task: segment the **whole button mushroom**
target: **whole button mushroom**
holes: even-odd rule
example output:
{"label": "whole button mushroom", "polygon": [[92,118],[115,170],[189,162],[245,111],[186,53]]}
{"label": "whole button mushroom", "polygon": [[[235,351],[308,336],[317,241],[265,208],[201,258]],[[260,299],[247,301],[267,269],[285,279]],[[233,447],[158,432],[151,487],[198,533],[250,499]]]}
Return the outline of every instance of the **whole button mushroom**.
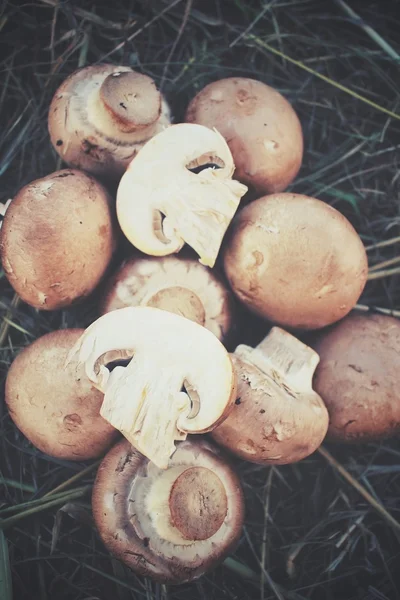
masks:
{"label": "whole button mushroom", "polygon": [[179,124],[170,127],[152,138],[139,152],[127,169],[120,182],[117,193],[117,215],[122,231],[130,242],[143,253],[155,256],[164,256],[179,252],[185,243],[195,249],[201,263],[210,267],[214,266],[223,237],[238,206],[241,198],[247,192],[247,187],[232,179],[234,165],[231,153],[223,137],[217,132],[199,125]]}
{"label": "whole button mushroom", "polygon": [[248,78],[226,78],[209,84],[195,96],[189,105],[186,115],[186,121],[217,129],[227,140],[236,166],[235,177],[260,192],[271,193],[283,191],[295,178],[300,168],[303,154],[303,136],[300,122],[290,103],[276,90],[259,81]]}
{"label": "whole button mushroom", "polygon": [[298,194],[281,193],[263,197],[246,206],[234,219],[224,255],[225,272],[235,294],[252,312],[275,323],[291,328],[313,329],[321,328],[342,318],[355,306],[365,286],[368,270],[367,256],[361,240],[350,222],[334,208],[317,199]]}
{"label": "whole button mushroom", "polygon": [[93,491],[92,503],[94,519],[101,538],[109,551],[140,575],[147,576],[164,583],[181,584],[194,580],[221,562],[234,548],[240,538],[244,516],[244,502],[242,490],[237,476],[221,457],[218,449],[203,440],[181,442],[166,470],[159,469],[130,445],[128,441],[122,440],[107,454],[99,468]]}
{"label": "whole button mushroom", "polygon": [[380,315],[360,315],[352,314],[325,331],[320,332],[312,344],[320,356],[320,362],[314,376],[314,387],[324,400],[329,413],[328,438],[333,441],[342,442],[366,442],[384,439],[399,433],[400,429],[400,393],[399,389],[400,375],[400,321],[392,317]]}
{"label": "whole button mushroom", "polygon": [[113,276],[108,284],[104,297],[101,302],[101,314],[129,306],[148,306],[170,311],[196,322],[210,330],[221,340],[225,339],[233,324],[234,309],[232,295],[222,280],[217,274],[200,264],[197,260],[178,256],[170,256],[158,258],[138,256],[128,259]]}
{"label": "whole button mushroom", "polygon": [[48,125],[51,142],[58,153],[67,164],[87,171],[93,174],[113,179],[120,178],[128,165],[142,146],[153,136],[170,125],[170,110],[165,100],[157,89],[154,81],[149,77],[134,71],[129,67],[102,64],[83,68],[70,75],[57,90],[50,105],[48,120]]}
{"label": "whole button mushroom", "polygon": [[83,329],[66,329],[45,334],[23,349],[14,360],[8,371],[5,388],[5,398],[11,418],[19,429],[37,449],[51,456],[68,460],[84,460],[98,457],[108,449],[119,433],[101,417],[99,412],[103,396],[86,377],[82,366],[78,366],[76,361],[72,361],[65,370],[64,366],[68,353],[83,333]]}
{"label": "whole button mushroom", "polygon": [[319,359],[316,352],[282,329],[274,327],[264,340],[254,349],[245,345],[239,345],[232,356],[237,376],[237,398],[235,407],[225,420],[212,431],[211,435],[215,441],[243,459],[257,464],[286,464],[298,461],[308,456],[320,446],[326,434],[328,426],[328,412],[322,400],[312,388],[312,378]]}
{"label": "whole button mushroom", "polygon": [[116,244],[116,228],[111,199],[104,187],[92,177],[80,171],[65,169],[36,180],[22,188],[8,206],[1,228],[0,253],[4,271],[12,287],[27,304],[42,310],[55,310],[69,305],[89,295],[100,282],[111,260]]}
{"label": "whole button mushroom", "polygon": [[[166,468],[170,457],[175,450],[174,442],[186,439],[187,434],[208,432],[226,417],[233,408],[236,395],[236,379],[231,359],[221,342],[210,331],[196,323],[176,314],[153,307],[126,307],[105,314],[92,323],[70,352],[70,359],[77,360],[79,365],[84,364],[87,377],[105,395],[100,414],[117,429],[143,454],[161,468]],[[107,365],[118,360],[131,358],[127,366],[116,366],[111,372]]]}

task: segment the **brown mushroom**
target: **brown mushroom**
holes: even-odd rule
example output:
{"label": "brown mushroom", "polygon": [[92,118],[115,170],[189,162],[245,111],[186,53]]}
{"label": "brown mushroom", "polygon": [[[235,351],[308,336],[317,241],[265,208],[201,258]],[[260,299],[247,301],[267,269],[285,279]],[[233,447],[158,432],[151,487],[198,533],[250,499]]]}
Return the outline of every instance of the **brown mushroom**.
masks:
{"label": "brown mushroom", "polygon": [[303,154],[303,136],[300,122],[290,103],[276,90],[257,80],[246,78],[227,78],[211,83],[199,92],[189,105],[186,115],[186,121],[217,129],[226,139],[232,153],[236,168],[235,178],[254,187],[257,191],[271,193],[283,191],[295,178],[300,168]]}
{"label": "brown mushroom", "polygon": [[170,124],[170,110],[165,100],[157,89],[154,81],[148,76],[138,73],[127,67],[102,64],[83,68],[71,74],[56,91],[49,109],[48,125],[51,142],[60,156],[68,165],[82,169],[97,175],[103,175],[113,179],[121,177],[126,167],[146,141]]}
{"label": "brown mushroom", "polygon": [[122,440],[107,454],[99,468],[93,491],[93,515],[100,535],[108,550],[137,573],[165,583],[180,584],[191,581],[217,565],[234,547],[240,538],[244,515],[244,502],[239,480],[228,464],[223,460],[218,449],[204,440],[186,441],[180,443],[166,470],[161,470],[132,447],[127,440]]}
{"label": "brown mushroom", "polygon": [[281,193],[263,197],[246,206],[234,219],[224,257],[225,272],[233,290],[238,297],[251,311],[264,318],[281,325],[292,328],[314,329],[321,328],[342,318],[354,307],[365,286],[368,267],[365,249],[356,231],[347,219],[334,208],[317,199],[298,194]]}
{"label": "brown mushroom", "polygon": [[313,346],[320,355],[321,359],[314,378],[314,387],[324,400],[329,413],[328,439],[340,442],[367,442],[387,438],[400,432],[400,393],[399,389],[400,345],[400,321],[392,317],[381,315],[362,315],[352,314],[330,328],[318,334],[317,339],[311,342]]}
{"label": "brown mushroom", "polygon": [[325,437],[328,425],[328,412],[322,400],[312,388],[312,377],[319,359],[316,352],[282,329],[274,327],[264,340],[254,349],[245,345],[239,345],[231,356],[233,361],[237,377],[237,398],[235,407],[225,420],[212,431],[211,435],[215,441],[243,459],[257,464],[286,464],[298,461],[308,456],[317,449]]}
{"label": "brown mushroom", "polygon": [[36,180],[21,189],[7,208],[1,230],[0,252],[4,271],[13,288],[26,303],[43,310],[54,310],[66,306],[89,295],[98,284],[105,273],[115,248],[115,221],[111,199],[105,189],[92,177],[80,171],[65,169]]}
{"label": "brown mushroom", "polygon": [[45,334],[23,349],[14,360],[8,372],[5,389],[5,399],[11,417],[15,424],[34,446],[48,455],[63,459],[74,460],[84,460],[100,456],[109,448],[119,433],[100,416],[100,408],[104,395],[96,389],[85,375],[83,366],[79,367],[76,361],[72,361],[65,370],[64,366],[67,355],[82,334],[83,329],[65,329]]}
{"label": "brown mushroom", "polygon": [[125,261],[109,282],[103,299],[100,304],[100,313],[104,314],[111,311],[129,306],[148,306],[162,309],[180,315],[198,323],[211,331],[221,340],[225,339],[233,323],[233,313],[234,309],[232,295],[216,272],[207,268],[194,259],[177,256],[170,256],[159,258],[137,256]]}

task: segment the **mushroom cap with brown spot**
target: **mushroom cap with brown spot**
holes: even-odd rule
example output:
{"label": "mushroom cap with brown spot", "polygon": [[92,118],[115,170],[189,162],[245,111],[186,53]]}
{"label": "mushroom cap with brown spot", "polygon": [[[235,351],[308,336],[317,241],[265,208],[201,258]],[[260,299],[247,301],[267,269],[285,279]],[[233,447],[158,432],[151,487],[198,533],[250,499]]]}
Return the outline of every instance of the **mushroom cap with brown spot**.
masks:
{"label": "mushroom cap with brown spot", "polygon": [[259,464],[287,464],[299,461],[313,453],[320,445],[325,437],[328,425],[328,414],[322,399],[311,389],[303,394],[291,392],[284,382],[268,377],[253,365],[240,359],[235,354],[231,354],[237,377],[237,399],[235,407],[225,420],[212,431],[211,435],[216,442],[244,460]]}
{"label": "mushroom cap with brown spot", "polygon": [[251,311],[268,320],[292,328],[317,329],[344,318],[356,304],[366,283],[368,268],[366,252],[359,236],[348,220],[334,208],[317,199],[298,194],[281,193],[263,197],[246,206],[234,219],[226,246],[224,257],[225,272],[235,294]]}
{"label": "mushroom cap with brown spot", "polygon": [[209,84],[191,101],[186,114],[186,121],[215,128],[226,138],[236,165],[235,178],[254,187],[257,191],[271,193],[283,191],[295,178],[300,168],[303,154],[303,136],[300,122],[290,103],[276,90],[257,80],[246,78],[227,78]]}
{"label": "mushroom cap with brown spot", "polygon": [[65,362],[69,351],[83,333],[83,329],[65,329],[46,334],[25,348],[14,360],[8,372],[5,389],[5,397],[10,415],[15,424],[34,446],[48,455],[67,460],[86,460],[100,456],[109,448],[119,433],[100,416],[100,409],[103,399],[103,394],[93,387],[84,372],[84,368],[73,361],[65,368]]}
{"label": "mushroom cap with brown spot", "polygon": [[381,315],[363,315],[351,314],[340,322],[320,333],[312,344],[320,356],[320,362],[315,372],[314,387],[324,400],[329,413],[328,439],[340,442],[366,442],[387,438],[400,432],[400,393],[399,378],[400,356],[400,321],[392,317]]}
{"label": "mushroom cap with brown spot", "polygon": [[0,253],[5,274],[14,289],[27,304],[43,310],[55,310],[69,305],[89,295],[100,282],[111,260],[116,244],[115,218],[111,199],[105,188],[92,177],[80,171],[65,169],[36,180],[22,188],[12,201],[6,212],[1,231]]}
{"label": "mushroom cap with brown spot", "polygon": [[[93,490],[92,502],[94,519],[100,535],[108,550],[140,575],[147,576],[164,583],[181,584],[200,577],[204,572],[215,567],[234,547],[240,538],[244,516],[244,500],[239,480],[227,463],[223,460],[217,447],[204,439],[196,438],[196,441],[187,440],[179,444],[167,470],[159,470],[125,440],[120,441],[106,456],[100,465]],[[181,540],[178,544],[160,538],[152,520],[157,518],[157,509],[145,503],[152,483],[175,467],[184,472],[177,480],[179,489],[171,492],[170,503],[176,501],[178,508],[170,517],[173,525],[174,518],[179,520],[179,526],[188,536],[197,537],[197,541],[185,539],[177,528],[176,533]],[[197,469],[201,473],[202,483],[209,492],[213,487],[212,483],[218,480],[218,490],[222,486],[226,492],[212,495],[210,501],[212,506],[206,511],[207,519],[211,519],[214,508],[219,515],[225,511],[226,515],[223,520],[217,519],[211,525],[207,524],[209,539],[203,539],[206,532],[198,530],[199,522],[204,521],[204,515],[184,523],[180,522],[183,513],[187,513],[191,505],[194,512],[200,508],[199,499],[193,494],[182,498],[179,493]],[[211,474],[212,480],[203,480],[206,470]],[[193,486],[200,484],[196,475],[192,481]],[[206,494],[203,499],[206,506],[209,499]],[[162,517],[162,527],[169,516]],[[140,495],[144,489],[144,498]]]}
{"label": "mushroom cap with brown spot", "polygon": [[129,306],[150,306],[178,314],[196,322],[210,330],[221,340],[225,340],[233,325],[235,310],[234,300],[228,286],[217,272],[206,267],[194,259],[183,256],[149,257],[136,256],[126,260],[108,282],[104,295],[100,302],[100,313],[104,314],[111,311]]}

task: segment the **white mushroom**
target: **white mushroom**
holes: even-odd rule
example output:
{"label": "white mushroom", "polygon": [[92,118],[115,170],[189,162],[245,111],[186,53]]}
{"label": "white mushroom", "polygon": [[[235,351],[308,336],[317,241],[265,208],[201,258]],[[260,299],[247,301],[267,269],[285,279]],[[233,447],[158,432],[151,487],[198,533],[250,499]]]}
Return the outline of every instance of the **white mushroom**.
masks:
{"label": "white mushroom", "polygon": [[128,167],[119,184],[117,195],[117,215],[121,228],[130,242],[144,253],[156,256],[165,256],[179,251],[185,242],[196,251],[202,264],[213,267],[224,235],[237,209],[241,198],[247,192],[247,187],[232,179],[235,166],[227,143],[218,132],[196,124],[178,124],[170,127],[153,137],[138,153]]}
{"label": "white mushroom", "polygon": [[[234,404],[236,389],[236,380],[231,359],[221,342],[209,331],[193,321],[166,311],[149,307],[126,307],[103,315],[89,327],[71,351],[69,361],[78,356],[78,365],[84,362],[86,375],[94,385],[105,394],[100,415],[117,429],[143,454],[162,469],[167,467],[169,458],[175,450],[174,440],[185,440],[188,433],[203,433],[211,430],[227,417]],[[111,372],[107,366],[111,361],[133,357],[126,367],[116,366]]]}

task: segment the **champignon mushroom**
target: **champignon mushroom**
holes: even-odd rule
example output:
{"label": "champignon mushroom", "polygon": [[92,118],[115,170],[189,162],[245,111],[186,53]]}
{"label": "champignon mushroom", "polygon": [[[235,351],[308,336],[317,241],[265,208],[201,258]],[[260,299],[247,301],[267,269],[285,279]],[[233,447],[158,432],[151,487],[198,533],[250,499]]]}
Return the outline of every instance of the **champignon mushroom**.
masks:
{"label": "champignon mushroom", "polygon": [[[85,371],[91,382],[105,394],[100,414],[117,429],[143,454],[161,468],[167,468],[169,458],[175,450],[174,441],[186,439],[187,434],[208,432],[227,416],[235,401],[236,381],[232,363],[228,354],[221,342],[208,330],[194,322],[172,313],[152,307],[126,307],[107,313],[92,323],[70,353],[70,357],[85,365]],[[132,358],[127,366],[117,366],[110,372],[106,365],[120,358]]]}
{"label": "champignon mushroom", "polygon": [[68,77],[57,90],[50,105],[48,120],[48,125],[51,141],[56,151],[68,165],[82,169],[94,174],[114,179],[121,177],[127,166],[142,146],[153,136],[170,125],[170,110],[165,100],[150,77],[136,72],[129,67],[102,64],[82,68]]}
{"label": "champignon mushroom", "polygon": [[212,431],[211,435],[215,441],[243,459],[257,464],[286,464],[298,461],[306,457],[316,450],[322,442],[326,434],[328,426],[328,412],[322,400],[312,388],[312,377],[319,359],[316,352],[282,329],[274,327],[264,340],[254,349],[245,345],[239,345],[231,356],[233,361],[237,377],[237,398],[235,407],[225,420]]}
{"label": "champignon mushroom", "polygon": [[202,265],[197,260],[178,256],[169,256],[160,258],[136,256],[126,260],[109,282],[103,299],[100,304],[100,310],[101,314],[129,306],[148,306],[163,309],[180,315],[198,323],[211,331],[221,340],[225,339],[233,324],[233,317],[234,309],[232,295],[218,275]]}
{"label": "champignon mushroom", "polygon": [[92,501],[94,519],[101,538],[109,551],[140,575],[147,576],[164,583],[179,584],[191,581],[217,565],[234,547],[240,538],[244,516],[244,500],[239,480],[228,464],[223,460],[218,449],[204,440],[180,442],[166,470],[161,470],[132,447],[127,440],[121,441],[107,454],[99,468],[94,487]]}
{"label": "champignon mushroom", "polygon": [[400,355],[400,321],[392,317],[381,315],[360,315],[352,314],[327,330],[320,332],[312,344],[321,357],[314,379],[314,387],[324,400],[329,413],[329,426],[327,438],[339,442],[366,442],[384,439],[400,432],[400,402],[399,379]]}
{"label": "champignon mushroom", "polygon": [[246,206],[234,219],[224,257],[225,271],[234,293],[251,311],[264,318],[286,327],[309,329],[321,328],[342,318],[353,308],[361,294],[366,283],[368,267],[365,249],[355,230],[348,220],[334,208],[317,199],[298,194],[281,193],[263,197]]}
{"label": "champignon mushroom", "polygon": [[50,456],[70,460],[84,460],[100,456],[109,448],[119,433],[101,417],[99,412],[103,396],[86,377],[82,367],[73,359],[65,370],[64,366],[68,353],[83,333],[84,329],[66,329],[45,334],[23,349],[13,361],[8,371],[5,388],[5,399],[11,417],[15,424],[34,446]]}
{"label": "champignon mushroom", "polygon": [[178,252],[186,243],[196,251],[202,264],[212,267],[215,262],[223,237],[243,195],[247,191],[247,187],[232,179],[234,163],[228,146],[220,133],[199,125],[179,124],[170,127],[152,138],[138,153],[127,169],[120,182],[117,193],[117,215],[122,230],[129,241],[142,252],[155,256],[164,256]]}
{"label": "champignon mushroom", "polygon": [[21,189],[7,208],[1,230],[0,252],[4,271],[12,287],[26,303],[41,310],[54,310],[68,305],[89,295],[100,282],[111,260],[116,244],[116,231],[111,199],[106,190],[94,178],[80,171],[65,169],[36,180]]}
{"label": "champignon mushroom", "polygon": [[259,81],[248,78],[226,78],[209,84],[195,96],[189,105],[186,115],[186,121],[217,129],[227,140],[236,166],[235,177],[260,192],[271,193],[283,191],[295,178],[300,168],[303,154],[303,136],[300,122],[290,103],[276,90]]}

